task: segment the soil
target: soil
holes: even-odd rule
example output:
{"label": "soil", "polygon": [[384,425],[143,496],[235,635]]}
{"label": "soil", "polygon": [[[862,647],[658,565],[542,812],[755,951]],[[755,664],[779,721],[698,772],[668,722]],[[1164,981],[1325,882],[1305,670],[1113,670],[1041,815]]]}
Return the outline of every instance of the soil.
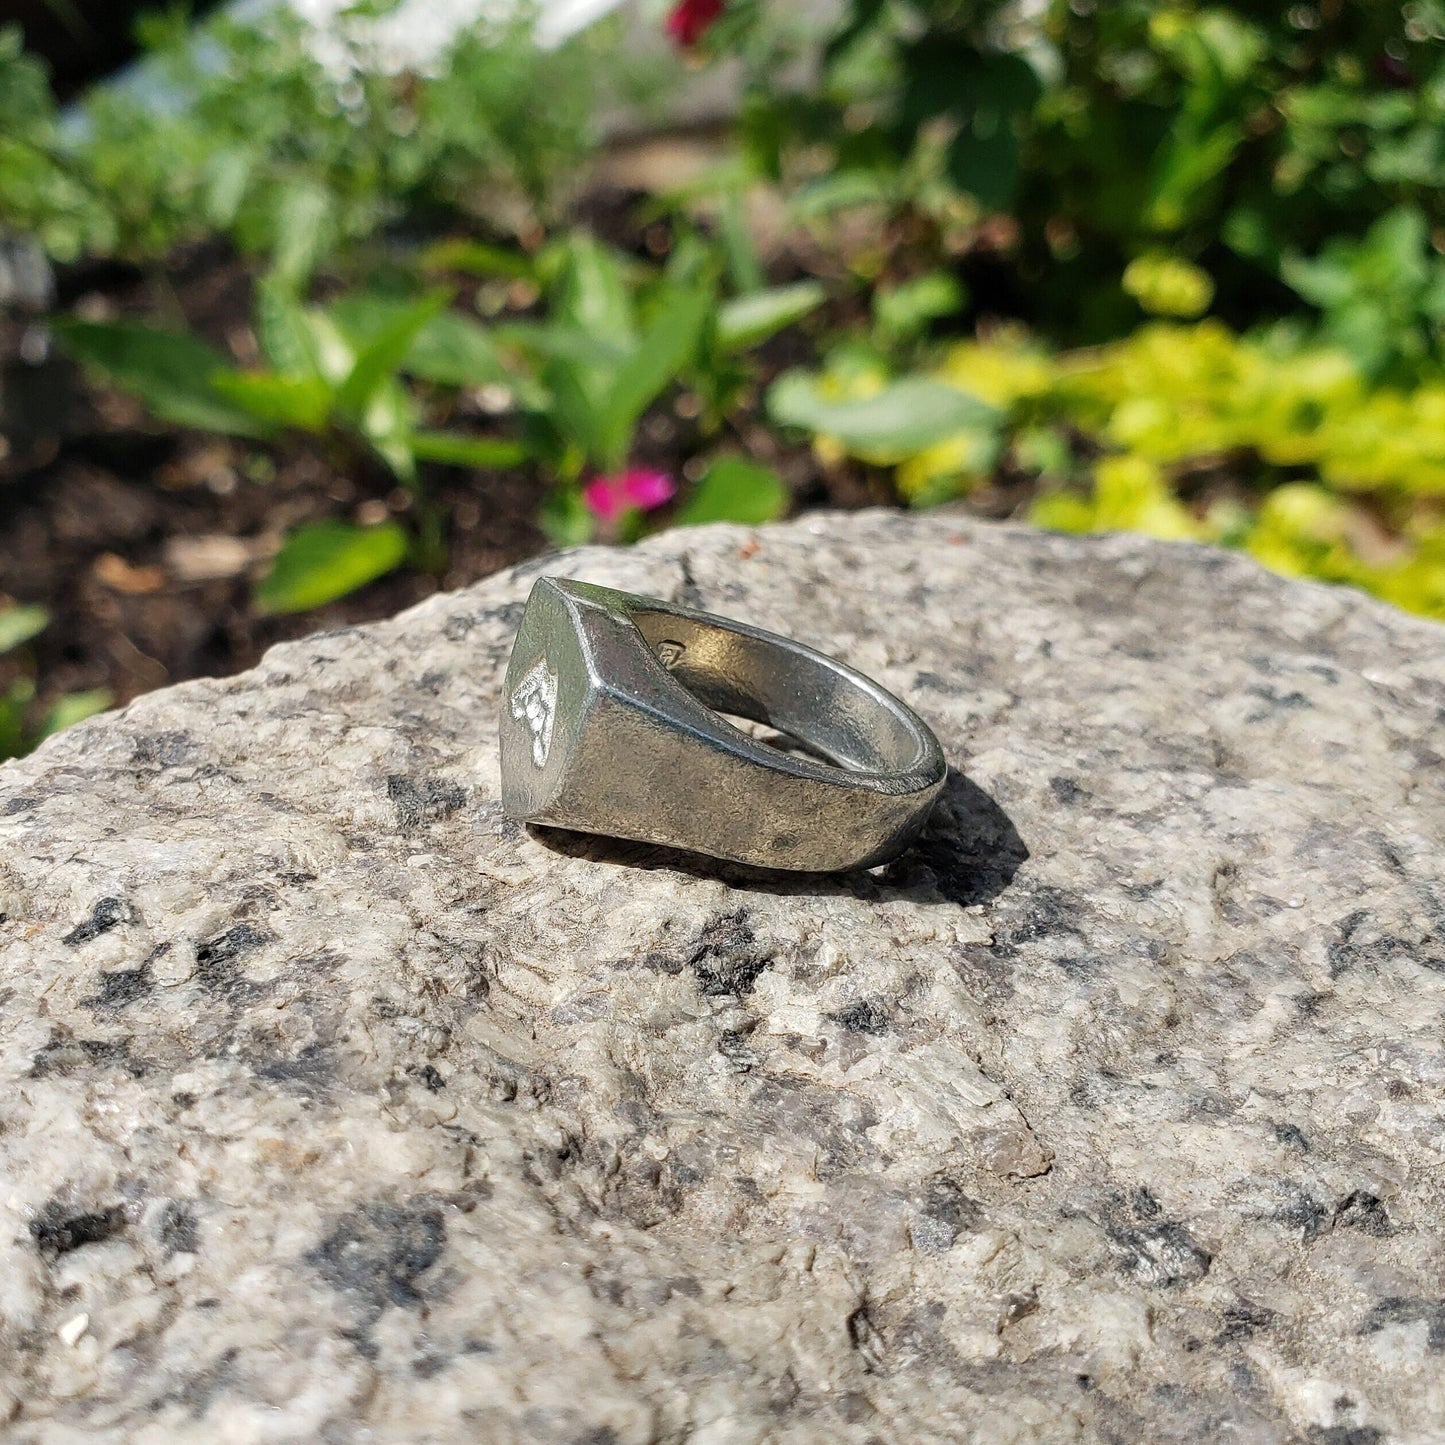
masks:
{"label": "soil", "polygon": [[[447,520],[448,562],[440,576],[403,569],[331,605],[292,616],[262,616],[251,603],[252,586],[289,526],[324,516],[365,520],[407,511],[411,503],[384,468],[362,454],[331,455],[301,441],[273,449],[157,425],[126,395],[96,388],[49,345],[43,316],[0,319],[0,600],[42,604],[52,622],[34,642],[0,659],[0,694],[23,672],[36,679],[35,714],[66,693],[104,687],[119,705],[152,688],[200,676],[229,674],[253,665],[269,646],[288,637],[392,614],[441,588],[457,588],[548,547],[536,520],[546,482],[527,468],[493,472],[433,467],[424,480]],[[108,264],[60,274],[57,309],[188,327],[244,361],[255,345],[247,326],[254,269],[234,255],[209,247],[172,257],[162,276]],[[734,423],[734,442],[778,467],[802,504],[856,506],[890,499],[882,479],[854,470],[822,474],[807,449],[782,449],[771,432],[745,414]],[[692,424],[670,407],[644,420],[639,460],[679,473],[692,449]],[[491,420],[462,399],[448,425],[483,432]],[[796,360],[784,347],[770,369]]]}
{"label": "soil", "polygon": [[[442,577],[402,570],[330,606],[291,616],[261,616],[250,602],[252,584],[288,528],[301,520],[405,510],[408,503],[385,470],[361,454],[329,456],[305,444],[269,449],[155,425],[129,397],[88,386],[75,367],[48,347],[42,319],[8,320],[0,329],[5,457],[0,463],[0,590],[11,600],[44,604],[53,620],[22,653],[0,659],[0,692],[22,668],[35,667],[38,711],[63,693],[105,687],[120,705],[143,691],[192,677],[232,673],[253,665],[267,647],[284,638],[393,613],[441,587],[456,587],[542,549],[546,542],[535,523],[540,486],[526,473],[470,473],[438,468],[428,479],[450,521],[450,564]],[[61,275],[59,305],[89,314],[183,321],[211,341],[239,353],[246,348],[252,269],[231,255],[210,249],[174,258],[162,281],[114,266]]]}
{"label": "soil", "polygon": [[[275,449],[157,425],[130,396],[94,387],[49,343],[45,312],[0,311],[0,603],[40,603],[52,620],[33,642],[0,657],[0,697],[19,675],[33,676],[36,719],[62,695],[103,688],[118,706],[157,686],[251,668],[273,642],[396,613],[441,588],[457,588],[549,548],[537,519],[549,482],[535,470],[473,471],[439,467],[423,469],[423,484],[447,519],[447,564],[437,576],[405,568],[325,607],[290,616],[262,616],[250,593],[289,527],[323,516],[373,521],[411,506],[386,469],[361,451],[340,454],[292,437]],[[258,360],[249,321],[256,266],[215,242],[180,252],[149,272],[118,263],[89,263],[58,272],[52,311],[190,329],[245,365]],[[852,462],[824,466],[809,445],[787,445],[762,419],[762,393],[782,368],[816,363],[812,334],[834,338],[865,322],[858,302],[840,301],[755,352],[760,382],[706,449],[723,445],[770,465],[789,487],[793,510],[899,505],[887,473]],[[673,241],[665,222],[643,220],[649,199],[717,159],[718,137],[704,129],[605,152],[571,217],[617,248],[656,263]],[[702,446],[686,397],[673,395],[642,419],[634,460],[684,478]],[[771,280],[845,279],[845,261],[769,225],[765,212],[752,220]],[[969,512],[1009,517],[1033,495],[1032,479],[1006,477],[967,499]],[[449,431],[497,434],[484,396],[460,396],[443,419]],[[906,274],[920,240],[905,231],[863,238]],[[534,298],[506,295],[499,305],[523,315]],[[478,308],[477,285],[454,298],[462,310]]]}

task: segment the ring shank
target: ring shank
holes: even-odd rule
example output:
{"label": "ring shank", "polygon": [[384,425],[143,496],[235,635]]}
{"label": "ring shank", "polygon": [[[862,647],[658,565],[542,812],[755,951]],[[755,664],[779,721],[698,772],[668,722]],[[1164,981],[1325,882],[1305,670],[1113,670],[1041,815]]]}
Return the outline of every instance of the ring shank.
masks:
{"label": "ring shank", "polygon": [[812,650],[777,639],[758,637],[719,622],[703,621],[674,612],[638,610],[630,618],[677,681],[707,707],[719,713],[747,718],[785,732],[843,769],[871,773],[905,773],[919,766],[924,744],[882,690]]}

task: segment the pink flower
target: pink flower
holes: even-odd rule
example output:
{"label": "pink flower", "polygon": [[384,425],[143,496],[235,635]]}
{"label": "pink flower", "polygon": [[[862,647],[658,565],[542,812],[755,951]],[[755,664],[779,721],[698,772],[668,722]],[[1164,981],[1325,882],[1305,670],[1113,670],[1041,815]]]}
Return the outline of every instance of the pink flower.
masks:
{"label": "pink flower", "polygon": [[675,495],[677,485],[666,473],[650,469],[632,468],[614,476],[598,476],[586,484],[582,494],[584,503],[591,512],[605,523],[615,523],[629,511],[650,511],[663,505]]}
{"label": "pink flower", "polygon": [[680,0],[666,19],[666,31],[680,48],[694,47],[725,10],[725,0]]}

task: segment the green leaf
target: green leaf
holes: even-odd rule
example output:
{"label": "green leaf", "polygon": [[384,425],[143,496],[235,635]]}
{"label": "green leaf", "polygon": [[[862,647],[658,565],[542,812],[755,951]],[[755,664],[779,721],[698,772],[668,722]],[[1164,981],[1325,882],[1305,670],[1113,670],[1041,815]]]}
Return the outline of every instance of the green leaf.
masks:
{"label": "green leaf", "polygon": [[39,741],[103,711],[112,705],[113,695],[108,689],[100,688],[63,695],[49,710],[41,723],[37,737]]}
{"label": "green leaf", "polygon": [[860,39],[875,27],[884,10],[885,0],[853,0],[846,23],[828,42],[824,52],[825,65],[832,66]]}
{"label": "green leaf", "polygon": [[1021,131],[1042,90],[1037,74],[1029,63],[1016,54],[980,51],[930,32],[904,52],[905,80],[901,111],[904,125],[912,133],[934,116],[947,114],[958,121],[958,129],[946,158],[951,180],[986,209],[1001,210],[1011,202],[1021,174]]}
{"label": "green leaf", "polygon": [[[624,367],[637,349],[637,321],[626,272],[619,258],[588,235],[571,236],[560,248],[561,264],[553,287],[553,316],[560,333],[584,337],[588,347],[605,346],[621,353]],[[540,379],[552,396],[548,419],[563,437],[601,463],[616,452],[619,423],[610,413],[611,399],[618,381],[617,363],[557,357],[547,362]]]}
{"label": "green leaf", "polygon": [[595,519],[586,506],[576,487],[562,486],[553,491],[540,509],[539,520],[545,535],[557,547],[581,545],[591,540],[595,527]]}
{"label": "green leaf", "polygon": [[1199,210],[1209,194],[1206,188],[1227,169],[1246,137],[1246,129],[1242,122],[1232,117],[1208,127],[1192,124],[1187,115],[1166,140],[1154,165],[1145,207],[1145,221],[1154,229],[1167,232],[1179,229]]}
{"label": "green leaf", "polygon": [[537,266],[532,258],[523,253],[463,238],[451,238],[434,243],[423,251],[420,260],[421,269],[428,271],[452,271],[480,277],[501,277],[511,279],[534,279]]}
{"label": "green leaf", "polygon": [[606,392],[606,373],[599,377],[581,366],[556,361],[546,368],[544,379],[551,395],[543,421],[557,433],[563,448],[572,447],[599,462],[607,455],[611,446],[608,419],[605,414]]}
{"label": "green leaf", "polygon": [[257,165],[257,153],[246,147],[233,146],[224,148],[208,159],[203,174],[203,189],[201,195],[201,209],[209,225],[218,230],[228,229],[234,222],[240,210]]}
{"label": "green leaf", "polygon": [[[513,386],[516,379],[501,359],[493,334],[483,325],[455,311],[445,310],[431,317],[416,332],[396,369],[422,380],[446,386],[480,385],[498,383]],[[327,310],[339,329],[358,350],[365,348],[390,326],[412,310],[413,303],[380,296],[362,295],[345,297]]]}
{"label": "green leaf", "polygon": [[25,735],[25,722],[27,710],[34,693],[33,683],[27,678],[22,678],[13,683],[6,691],[0,694],[0,761],[21,756],[28,750]]}
{"label": "green leaf", "polygon": [[714,294],[711,288],[674,292],[665,300],[658,315],[627,362],[618,373],[607,396],[601,415],[602,454],[596,459],[608,468],[620,466],[625,462],[636,423],[644,411],[696,356],[703,329],[713,305]]}
{"label": "green leaf", "polygon": [[50,621],[50,614],[45,608],[37,605],[22,605],[16,604],[0,609],[0,654],[9,652],[42,632]]}
{"label": "green leaf", "polygon": [[896,174],[880,169],[852,169],[824,176],[803,186],[793,200],[792,212],[800,221],[826,216],[838,211],[863,206],[889,205],[897,199],[901,188],[900,178]]}
{"label": "green leaf", "polygon": [[728,274],[732,285],[740,291],[749,293],[762,290],[765,285],[763,268],[757,254],[747,220],[744,189],[740,186],[728,187],[723,196],[720,217],[721,241],[727,261]]}
{"label": "green leaf", "polygon": [[709,467],[690,496],[676,513],[676,525],[697,525],[722,521],[754,525],[774,520],[786,512],[789,500],[787,488],[771,469],[738,457],[717,458]]}
{"label": "green leaf", "polygon": [[422,328],[435,318],[448,301],[447,293],[439,291],[404,309],[377,332],[360,351],[351,372],[336,390],[336,408],[347,416],[359,419],[365,415],[382,384],[394,377]]}
{"label": "green leaf", "polygon": [[492,469],[506,468],[518,465],[530,456],[530,449],[524,442],[501,438],[480,438],[432,432],[417,432],[411,438],[411,451],[417,459],[462,467]]}
{"label": "green leaf", "polygon": [[302,289],[331,243],[335,222],[332,199],[326,189],[308,180],[294,183],[283,191],[274,206],[272,246],[273,250],[272,269],[275,275],[297,292]]}
{"label": "green leaf", "polygon": [[1352,298],[1356,289],[1355,277],[1347,263],[1330,253],[1314,258],[1305,257],[1291,250],[1282,256],[1280,266],[1281,279],[1305,300],[1323,309],[1341,306]]}
{"label": "green leaf", "polygon": [[542,323],[518,322],[496,327],[492,334],[494,341],[500,345],[514,348],[525,355],[546,361],[560,361],[600,370],[616,369],[626,361],[631,352],[616,343],[570,327]]}
{"label": "green leaf", "polygon": [[235,374],[219,354],[194,337],[122,322],[89,322],[70,318],[55,322],[56,339],[70,355],[102,372],[111,382],[137,396],[157,419],[209,431],[263,438],[273,435],[276,428],[224,397],[213,383],[216,378]]}
{"label": "green leaf", "polygon": [[997,425],[998,412],[980,400],[948,384],[921,377],[906,377],[869,396],[858,398],[832,398],[820,393],[816,378],[799,370],[783,374],[767,393],[768,413],[775,422],[831,437],[856,454],[881,463],[902,460],[962,431]]}
{"label": "green leaf", "polygon": [[212,384],[221,397],[235,404],[262,425],[318,433],[326,430],[333,398],[331,388],[321,378],[288,376],[260,372],[252,373],[234,372],[216,376]]}
{"label": "green leaf", "polygon": [[320,606],[350,593],[398,567],[408,554],[408,538],[404,529],[392,521],[368,528],[340,521],[330,520],[303,524],[289,534],[266,577],[256,586],[255,604],[264,612],[293,613]]}
{"label": "green leaf", "polygon": [[380,457],[384,460],[405,487],[414,487],[416,480],[416,459],[413,448],[418,409],[414,397],[394,376],[384,376],[373,393],[364,413],[356,422],[358,429]]}
{"label": "green leaf", "polygon": [[256,287],[255,322],[258,344],[269,366],[283,377],[320,378],[323,372],[318,339],[308,320],[304,306],[291,286],[273,273],[262,278]]}
{"label": "green leaf", "polygon": [[1243,204],[1237,206],[1226,215],[1221,231],[1221,239],[1234,252],[1267,268],[1279,268],[1281,249],[1272,218],[1259,208]]}
{"label": "green leaf", "polygon": [[1359,248],[1357,265],[1364,280],[1382,286],[1404,282],[1422,285],[1426,276],[1424,257],[1429,253],[1429,224],[1423,210],[1414,205],[1397,207],[1379,218],[1371,226]]}
{"label": "green leaf", "polygon": [[966,302],[966,293],[960,282],[947,272],[934,271],[903,282],[890,289],[877,291],[872,302],[875,321],[882,336],[892,340],[912,339],[922,333],[931,321],[957,313]]}
{"label": "green leaf", "polygon": [[727,301],[719,309],[717,319],[717,337],[719,345],[728,350],[740,350],[753,346],[812,312],[826,300],[826,290],[818,281],[804,281],[793,284],[752,292]]}
{"label": "green leaf", "polygon": [[580,331],[630,351],[637,341],[637,321],[625,270],[617,255],[588,235],[578,234],[569,238],[553,311],[558,319]]}
{"label": "green leaf", "polygon": [[518,380],[503,362],[492,337],[484,326],[454,311],[446,311],[434,317],[419,329],[401,361],[401,370],[422,380],[448,386],[504,385],[513,388]]}

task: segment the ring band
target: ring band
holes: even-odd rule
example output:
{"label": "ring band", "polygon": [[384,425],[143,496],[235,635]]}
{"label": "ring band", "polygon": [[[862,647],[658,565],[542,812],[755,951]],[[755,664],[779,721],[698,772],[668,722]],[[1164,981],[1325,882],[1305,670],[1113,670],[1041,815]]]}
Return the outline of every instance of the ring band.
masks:
{"label": "ring band", "polygon": [[[937,738],[913,710],[855,669],[795,641],[701,611],[574,580],[542,576],[532,588],[508,665],[500,723],[502,802],[516,820],[652,843],[767,868],[824,871],[871,867],[897,856],[919,832],[946,778],[947,764]],[[807,755],[781,750],[746,733],[729,715],[773,727],[801,745]]]}

